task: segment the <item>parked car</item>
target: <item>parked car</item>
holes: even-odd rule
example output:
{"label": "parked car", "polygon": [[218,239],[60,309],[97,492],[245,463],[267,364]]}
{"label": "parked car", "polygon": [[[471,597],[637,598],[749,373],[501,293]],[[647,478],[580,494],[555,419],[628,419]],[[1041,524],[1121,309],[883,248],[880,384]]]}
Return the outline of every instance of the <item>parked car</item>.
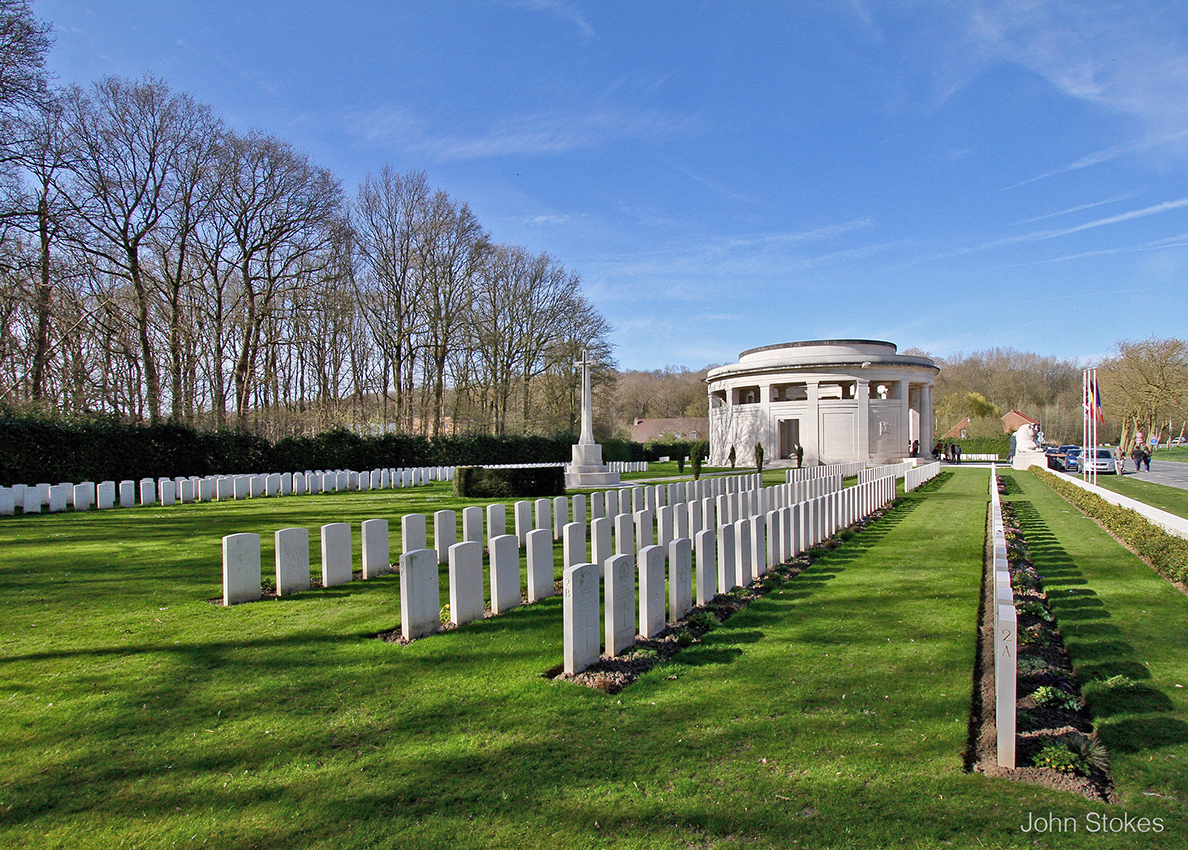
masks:
{"label": "parked car", "polygon": [[1078,446],[1067,446],[1066,449],[1066,455],[1064,460],[1064,464],[1067,470],[1071,472],[1079,471],[1079,457],[1082,452],[1082,447]]}
{"label": "parked car", "polygon": [[1188,445],[1188,438],[1180,437],[1178,436],[1171,439],[1169,443],[1170,446],[1175,446]]}
{"label": "parked car", "polygon": [[1083,463],[1085,471],[1094,471],[1104,473],[1116,473],[1117,469],[1112,448],[1098,448],[1090,451],[1086,457],[1078,459],[1078,464]]}

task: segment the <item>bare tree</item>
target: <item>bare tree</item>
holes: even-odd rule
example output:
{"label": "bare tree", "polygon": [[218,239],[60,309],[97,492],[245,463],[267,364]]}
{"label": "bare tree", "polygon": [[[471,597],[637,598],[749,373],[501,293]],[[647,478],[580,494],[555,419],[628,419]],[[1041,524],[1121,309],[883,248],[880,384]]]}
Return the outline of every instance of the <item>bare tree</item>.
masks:
{"label": "bare tree", "polygon": [[377,177],[368,173],[360,187],[353,208],[352,222],[355,232],[355,243],[361,262],[356,284],[360,306],[391,370],[394,385],[397,423],[410,430],[412,426],[411,392],[412,388],[415,334],[420,329],[417,324],[420,277],[421,240],[425,239],[431,193],[424,172],[397,174],[386,164]]}
{"label": "bare tree", "polygon": [[159,368],[153,346],[151,316],[155,289],[145,254],[146,242],[163,220],[183,200],[178,189],[180,166],[194,145],[194,135],[208,128],[207,112],[187,95],[172,93],[164,82],[150,77],[135,83],[108,76],[94,85],[89,93],[76,87],[67,94],[67,117],[76,155],[71,162],[71,179],[64,189],[72,211],[85,225],[75,241],[80,249],[108,263],[113,271],[129,280],[135,297],[134,314],[149,417],[154,422],[160,419],[162,398]]}
{"label": "bare tree", "polygon": [[426,387],[432,390],[432,435],[440,434],[445,408],[445,392],[448,364],[460,339],[473,297],[474,281],[488,245],[486,234],[467,205],[454,202],[444,191],[438,190],[432,197],[425,237],[419,245],[418,262],[423,276],[419,302],[424,325],[422,346],[426,354]]}
{"label": "bare tree", "polygon": [[254,132],[244,136],[230,136],[228,150],[234,164],[216,204],[217,212],[229,222],[243,305],[243,316],[234,372],[237,417],[243,421],[248,411],[262,339],[262,331],[274,300],[288,287],[299,286],[301,274],[316,270],[307,262],[315,258],[331,239],[331,225],[339,210],[342,193],[338,182],[329,171],[316,166],[287,143],[272,136]]}

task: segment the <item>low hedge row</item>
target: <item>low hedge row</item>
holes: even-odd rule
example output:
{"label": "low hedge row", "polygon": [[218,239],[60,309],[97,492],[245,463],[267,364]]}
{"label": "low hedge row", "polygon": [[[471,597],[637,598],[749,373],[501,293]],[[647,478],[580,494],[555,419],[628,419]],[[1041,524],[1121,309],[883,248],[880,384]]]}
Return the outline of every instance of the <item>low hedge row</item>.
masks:
{"label": "low hedge row", "polygon": [[[56,420],[17,414],[0,408],[0,485],[135,479],[162,476],[182,476],[345,468],[360,470],[387,467],[446,466],[489,464],[517,464],[569,461],[573,437],[462,435],[430,438],[399,434],[364,436],[341,429],[310,436],[284,438],[275,443],[246,430],[201,431],[170,423],[151,426],[132,425],[110,420]],[[609,460],[643,460],[643,445],[621,443],[603,447]]]}
{"label": "low hedge row", "polygon": [[464,466],[456,468],[454,478],[454,495],[465,498],[502,499],[520,497],[546,497],[566,495],[564,472],[562,467],[518,467],[490,469]]}
{"label": "low hedge row", "polygon": [[1033,467],[1036,475],[1056,492],[1084,513],[1097,521],[1141,555],[1164,577],[1179,582],[1188,582],[1188,540],[1168,533],[1133,510],[1115,505],[1094,494],[1064,480],[1050,472]]}

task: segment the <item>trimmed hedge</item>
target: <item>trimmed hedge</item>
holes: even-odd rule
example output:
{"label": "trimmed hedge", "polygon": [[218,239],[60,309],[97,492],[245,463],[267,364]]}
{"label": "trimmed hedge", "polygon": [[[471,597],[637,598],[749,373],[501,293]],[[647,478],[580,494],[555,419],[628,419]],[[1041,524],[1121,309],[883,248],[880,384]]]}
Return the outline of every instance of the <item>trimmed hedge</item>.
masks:
{"label": "trimmed hedge", "polygon": [[[960,445],[963,454],[997,454],[1005,460],[1010,450],[1010,435],[1003,435],[999,437],[986,437],[955,439],[951,438],[947,439],[940,438],[938,441],[946,445],[950,443]],[[921,453],[925,452],[926,447],[921,446]],[[927,451],[931,452],[931,447],[927,447]]]}
{"label": "trimmed hedge", "polygon": [[[344,468],[360,470],[389,467],[438,466],[563,462],[570,460],[574,438],[568,435],[495,437],[486,435],[427,438],[410,435],[362,436],[342,429],[307,437],[289,437],[273,443],[248,431],[230,430],[201,432],[183,425],[163,424],[152,426],[126,425],[113,420],[79,421],[42,419],[0,410],[0,483],[76,482],[205,475]],[[642,459],[643,447],[636,444],[620,444],[611,459]]]}
{"label": "trimmed hedge", "polygon": [[1179,582],[1188,582],[1188,540],[1169,533],[1152,523],[1136,511],[1112,504],[1099,496],[1067,482],[1051,472],[1033,468],[1036,475],[1057,493],[1088,516],[1098,521],[1107,529],[1130,546],[1153,566],[1163,577]]}
{"label": "trimmed hedge", "polygon": [[454,481],[454,493],[457,497],[500,499],[519,497],[547,497],[565,495],[564,469],[560,467],[517,467],[488,469],[479,467],[464,466],[455,468]]}

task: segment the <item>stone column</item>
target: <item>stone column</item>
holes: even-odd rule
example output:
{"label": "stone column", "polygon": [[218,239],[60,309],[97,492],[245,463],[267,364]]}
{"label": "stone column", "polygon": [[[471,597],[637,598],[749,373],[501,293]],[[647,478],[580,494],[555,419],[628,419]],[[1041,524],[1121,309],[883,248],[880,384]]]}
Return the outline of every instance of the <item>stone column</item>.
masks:
{"label": "stone column", "polygon": [[920,413],[921,425],[921,456],[929,457],[935,442],[933,400],[933,384],[925,384],[921,389],[921,409]]}
{"label": "stone column", "polygon": [[900,443],[892,456],[902,458],[908,456],[911,440],[910,417],[910,383],[906,380],[898,380],[896,384],[896,392],[900,405],[900,425],[898,437]]}
{"label": "stone column", "polygon": [[808,381],[806,385],[807,401],[807,415],[801,421],[801,445],[805,448],[804,465],[816,465],[820,458],[820,442],[819,438],[820,416],[818,408],[819,400],[819,381]]}
{"label": "stone column", "polygon": [[870,382],[867,378],[856,380],[855,395],[857,406],[857,452],[855,460],[864,462],[870,458],[869,448],[870,438],[869,434],[870,418],[869,412]]}

